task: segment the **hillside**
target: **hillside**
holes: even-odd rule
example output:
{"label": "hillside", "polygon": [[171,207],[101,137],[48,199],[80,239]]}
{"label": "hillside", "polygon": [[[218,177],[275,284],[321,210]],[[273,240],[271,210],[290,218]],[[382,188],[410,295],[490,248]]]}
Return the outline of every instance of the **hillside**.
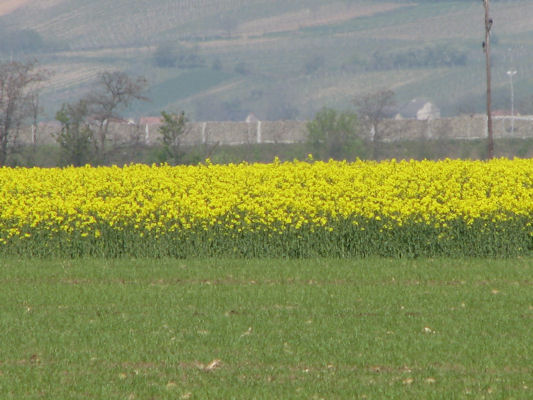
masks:
{"label": "hillside", "polygon": [[[353,96],[382,88],[391,88],[396,92],[398,104],[416,97],[427,97],[440,107],[444,115],[483,110],[484,72],[481,44],[483,37],[483,8],[479,1],[410,1],[332,0],[325,5],[321,0],[119,0],[41,0],[37,2],[18,0],[4,0],[0,6],[0,31],[33,30],[43,39],[43,48],[16,57],[36,56],[54,74],[44,95],[48,116],[63,102],[76,100],[101,71],[119,69],[146,76],[150,83],[150,103],[136,105],[128,112],[133,115],[158,114],[161,109],[184,109],[195,119],[240,119],[253,110],[261,119],[308,118],[324,105],[349,109]],[[509,80],[506,71],[516,67],[515,86],[517,106],[529,97],[533,87],[533,2],[521,0],[492,1],[492,14],[494,19],[493,54],[494,103],[496,108],[509,108]],[[167,59],[173,53],[178,62]],[[12,52],[3,54],[4,58],[14,56]]]}

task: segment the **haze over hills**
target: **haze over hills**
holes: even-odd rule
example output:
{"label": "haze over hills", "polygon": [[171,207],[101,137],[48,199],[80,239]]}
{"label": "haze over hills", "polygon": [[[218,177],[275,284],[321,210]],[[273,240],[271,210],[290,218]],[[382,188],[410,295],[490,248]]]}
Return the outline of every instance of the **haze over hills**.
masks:
{"label": "haze over hills", "polygon": [[[240,120],[252,111],[262,119],[302,119],[310,117],[324,105],[346,110],[355,96],[384,88],[395,90],[398,105],[420,96],[428,98],[440,108],[443,115],[482,111],[484,95],[483,8],[479,0],[465,1],[294,0],[290,1],[268,0],[3,0],[0,5],[0,31],[5,39],[0,54],[1,59],[37,57],[42,65],[55,73],[42,97],[48,116],[52,118],[60,103],[74,101],[81,96],[99,73],[105,70],[124,70],[133,75],[144,75],[150,83],[149,103],[137,104],[127,112],[131,115],[157,115],[162,110],[184,110],[195,120]],[[533,89],[533,2],[521,0],[492,1],[494,107],[509,108],[510,96],[508,69],[518,69],[515,79],[516,104],[526,112]],[[26,37],[23,47],[16,41]]]}

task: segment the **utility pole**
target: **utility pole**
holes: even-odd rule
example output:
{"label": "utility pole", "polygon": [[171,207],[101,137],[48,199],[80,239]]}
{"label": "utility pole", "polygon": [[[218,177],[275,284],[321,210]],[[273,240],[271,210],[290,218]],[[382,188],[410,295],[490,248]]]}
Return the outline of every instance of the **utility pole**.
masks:
{"label": "utility pole", "polygon": [[486,65],[487,91],[486,97],[487,109],[488,144],[488,151],[487,156],[490,161],[494,156],[494,150],[493,127],[492,121],[491,100],[491,74],[490,51],[490,36],[493,20],[490,16],[490,0],[483,0],[485,12],[485,40],[483,43],[483,49],[485,53]]}

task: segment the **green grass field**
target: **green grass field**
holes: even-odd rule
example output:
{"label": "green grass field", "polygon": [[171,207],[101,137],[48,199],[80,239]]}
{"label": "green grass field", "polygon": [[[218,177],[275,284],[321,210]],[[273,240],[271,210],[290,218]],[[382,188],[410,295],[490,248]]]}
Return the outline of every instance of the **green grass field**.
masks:
{"label": "green grass field", "polygon": [[430,259],[398,260],[375,258],[360,260],[115,260],[26,260],[4,259],[0,261],[0,399],[268,399],[529,399],[533,397],[533,349],[531,338],[533,323],[533,258],[520,258],[505,260],[473,259]]}

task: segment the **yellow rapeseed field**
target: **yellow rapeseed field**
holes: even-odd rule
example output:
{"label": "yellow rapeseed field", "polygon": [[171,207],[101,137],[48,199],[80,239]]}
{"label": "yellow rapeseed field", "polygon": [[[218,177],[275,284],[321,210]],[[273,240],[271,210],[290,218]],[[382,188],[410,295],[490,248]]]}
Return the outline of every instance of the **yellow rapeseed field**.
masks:
{"label": "yellow rapeseed field", "polygon": [[252,233],[264,238],[279,234],[304,232],[309,235],[316,231],[335,234],[343,226],[351,232],[377,228],[380,232],[397,230],[407,226],[424,226],[435,230],[442,239],[450,226],[474,226],[482,230],[508,223],[515,223],[514,229],[531,240],[533,213],[533,160],[513,159],[499,159],[488,162],[449,160],[440,161],[326,162],[301,161],[265,164],[214,165],[209,162],[196,166],[159,166],[133,165],[122,167],[89,167],[56,169],[26,168],[0,168],[0,246],[8,247],[38,238],[42,245],[56,237],[64,241],[105,240],[110,231],[115,235],[125,232],[146,240],[175,235],[182,237],[189,230],[209,240],[209,234],[225,236],[227,240]]}

